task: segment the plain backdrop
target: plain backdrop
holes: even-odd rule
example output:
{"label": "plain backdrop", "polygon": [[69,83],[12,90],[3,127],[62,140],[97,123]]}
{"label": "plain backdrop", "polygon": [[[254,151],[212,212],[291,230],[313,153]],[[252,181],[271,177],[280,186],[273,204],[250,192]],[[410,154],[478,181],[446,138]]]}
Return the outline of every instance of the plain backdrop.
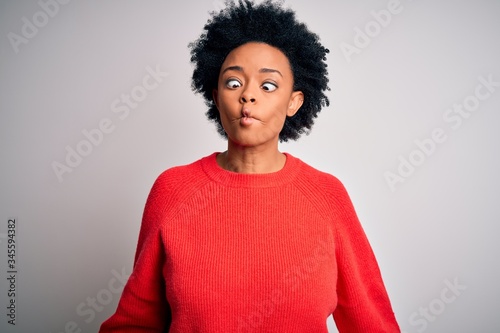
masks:
{"label": "plain backdrop", "polygon": [[[166,168],[191,162],[216,151],[225,151],[225,143],[206,119],[203,99],[191,92],[188,43],[199,37],[210,11],[222,9],[222,1],[203,0],[189,1],[154,0],[148,1],[0,1],[0,249],[0,332],[96,332],[101,322],[114,313],[124,281],[130,273],[145,200],[156,177]],[[377,257],[398,320],[404,332],[494,333],[500,331],[500,266],[499,143],[500,103],[500,2],[491,0],[472,1],[386,0],[361,1],[287,0],[284,5],[291,7],[331,51],[328,57],[331,106],[322,110],[310,135],[279,147],[313,166],[337,176],[346,186]],[[7,220],[17,219],[16,326],[8,325]],[[331,317],[327,322],[331,332],[337,331]],[[143,82],[152,71],[157,73],[154,79]]]}

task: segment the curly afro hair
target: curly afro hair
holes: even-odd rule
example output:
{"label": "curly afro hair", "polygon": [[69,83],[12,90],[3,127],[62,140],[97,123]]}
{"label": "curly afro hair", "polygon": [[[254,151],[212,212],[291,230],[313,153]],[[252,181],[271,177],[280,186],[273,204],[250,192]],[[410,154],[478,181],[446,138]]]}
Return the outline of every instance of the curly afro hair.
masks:
{"label": "curly afro hair", "polygon": [[213,99],[213,90],[217,88],[220,69],[227,55],[234,49],[249,42],[261,42],[280,49],[287,57],[290,63],[294,78],[294,90],[304,92],[304,103],[294,116],[286,118],[284,126],[279,135],[280,142],[291,140],[296,140],[303,134],[309,134],[315,118],[322,108],[329,105],[329,98],[323,93],[329,89],[328,84],[326,57],[329,50],[320,44],[318,35],[309,31],[306,25],[297,21],[292,10],[283,8],[281,3],[274,3],[270,0],[257,5],[248,0],[239,0],[237,4],[235,0],[226,2],[226,8],[218,12],[212,12],[211,17],[206,24],[203,32],[199,39],[189,44],[191,51],[191,61],[195,66],[192,77],[192,89],[197,93],[202,94],[209,109],[206,113],[208,119],[216,123],[218,131],[223,137],[227,138],[220,119],[220,115]]}

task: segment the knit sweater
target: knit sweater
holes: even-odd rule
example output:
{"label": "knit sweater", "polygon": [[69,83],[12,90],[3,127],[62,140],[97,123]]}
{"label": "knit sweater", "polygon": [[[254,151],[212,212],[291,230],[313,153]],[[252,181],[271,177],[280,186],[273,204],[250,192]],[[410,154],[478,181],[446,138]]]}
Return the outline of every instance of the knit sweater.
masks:
{"label": "knit sweater", "polygon": [[157,178],[147,199],[132,273],[124,289],[115,314],[102,324],[100,332],[144,332],[201,333],[250,332],[327,333],[326,319],[332,314],[340,333],[400,332],[374,255],[344,187],[335,176],[319,171],[286,153],[286,163],[280,171],[264,174],[241,174],[222,169],[216,162],[216,152],[189,165],[168,169]]}

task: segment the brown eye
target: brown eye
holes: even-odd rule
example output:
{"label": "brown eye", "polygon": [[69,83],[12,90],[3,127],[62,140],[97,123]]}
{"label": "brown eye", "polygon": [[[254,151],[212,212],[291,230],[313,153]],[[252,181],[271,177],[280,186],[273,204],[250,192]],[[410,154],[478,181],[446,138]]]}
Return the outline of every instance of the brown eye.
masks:
{"label": "brown eye", "polygon": [[241,87],[241,83],[237,80],[235,79],[231,79],[226,82],[226,87],[230,88],[231,89],[235,89]]}
{"label": "brown eye", "polygon": [[265,91],[273,91],[277,89],[277,86],[273,83],[267,82],[263,84],[262,87]]}

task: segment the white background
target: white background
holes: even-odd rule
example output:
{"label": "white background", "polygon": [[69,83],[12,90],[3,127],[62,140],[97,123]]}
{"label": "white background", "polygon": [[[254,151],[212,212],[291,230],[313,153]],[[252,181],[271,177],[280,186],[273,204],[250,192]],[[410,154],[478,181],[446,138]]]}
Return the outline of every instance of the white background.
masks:
{"label": "white background", "polygon": [[[37,1],[0,1],[0,157],[0,256],[0,332],[62,332],[67,331],[96,332],[101,322],[114,312],[119,296],[116,275],[130,274],[144,203],[154,179],[166,168],[191,162],[214,151],[224,151],[225,143],[206,119],[204,102],[190,90],[191,66],[187,44],[199,36],[211,10],[221,9],[222,2],[209,0],[185,1],[71,1],[46,15]],[[500,1],[456,1],[402,0],[384,28],[372,15],[388,8],[389,1],[360,1],[288,0],[287,3],[332,52],[328,56],[331,106],[322,111],[310,135],[280,148],[341,179],[347,188],[374,249],[400,326],[404,332],[468,332],[489,333],[500,332],[500,264],[499,158],[500,86],[477,88],[485,95],[455,130],[454,123],[443,118],[454,104],[473,103],[479,76],[500,83]],[[7,325],[7,219],[17,218],[17,326]],[[71,171],[57,177],[53,163],[66,164],[67,145],[74,150],[85,138],[81,131],[96,129],[105,118],[114,126]],[[124,94],[139,91],[148,68],[166,73],[159,84],[123,120],[110,106]],[[438,127],[446,139],[424,155],[414,141],[426,141]],[[383,174],[390,172],[397,174],[401,159],[411,159],[419,165],[411,169],[400,167],[405,176],[391,188]],[[362,46],[358,32],[367,28],[372,36]],[[348,57],[341,49],[348,44],[359,49]],[[37,32],[24,27],[28,22],[38,22]],[[11,41],[13,34],[25,40],[17,45]],[[453,292],[448,285],[456,283],[462,288]],[[330,332],[335,332],[333,321],[328,321]]]}

